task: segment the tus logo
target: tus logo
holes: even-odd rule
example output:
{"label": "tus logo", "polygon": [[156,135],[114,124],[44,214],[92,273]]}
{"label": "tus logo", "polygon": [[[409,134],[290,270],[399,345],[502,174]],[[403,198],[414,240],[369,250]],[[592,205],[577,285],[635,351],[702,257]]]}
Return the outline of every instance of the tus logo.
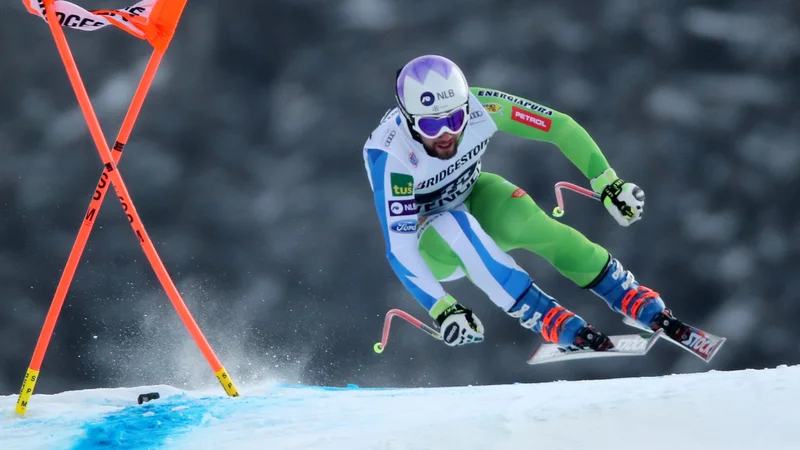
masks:
{"label": "tus logo", "polygon": [[427,92],[422,93],[420,97],[420,102],[425,106],[430,106],[435,102],[435,98],[433,93],[429,92],[425,91]]}
{"label": "tus logo", "polygon": [[411,175],[395,173],[390,173],[390,180],[392,192],[394,196],[402,197],[403,196],[409,196],[413,195],[413,178]]}

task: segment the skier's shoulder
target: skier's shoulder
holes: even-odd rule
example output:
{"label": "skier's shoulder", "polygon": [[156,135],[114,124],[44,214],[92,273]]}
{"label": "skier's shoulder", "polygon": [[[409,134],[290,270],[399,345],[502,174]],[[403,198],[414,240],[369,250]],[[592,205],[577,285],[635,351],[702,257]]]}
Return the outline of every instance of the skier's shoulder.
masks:
{"label": "skier's shoulder", "polygon": [[485,134],[492,135],[498,130],[493,120],[490,120],[489,112],[474,94],[473,92],[470,92],[469,97],[469,109],[470,113],[469,122],[472,129]]}
{"label": "skier's shoulder", "polygon": [[399,111],[396,107],[389,110],[384,114],[379,123],[370,134],[364,145],[365,149],[375,149],[389,152],[399,131],[399,124],[403,122],[399,115]]}
{"label": "skier's shoulder", "polygon": [[486,111],[492,114],[502,114],[503,107],[503,103],[515,104],[543,114],[548,116],[552,116],[554,112],[551,108],[544,106],[529,99],[507,92],[492,88],[484,87],[470,87],[470,97],[480,104]]}
{"label": "skier's shoulder", "polygon": [[398,108],[394,108],[387,111],[381,119],[379,124],[372,132],[364,144],[364,152],[370,152],[379,151],[387,153],[401,161],[404,161],[410,158],[409,154],[413,153],[413,149],[408,148],[407,137],[407,132],[402,128],[406,125],[401,116]]}

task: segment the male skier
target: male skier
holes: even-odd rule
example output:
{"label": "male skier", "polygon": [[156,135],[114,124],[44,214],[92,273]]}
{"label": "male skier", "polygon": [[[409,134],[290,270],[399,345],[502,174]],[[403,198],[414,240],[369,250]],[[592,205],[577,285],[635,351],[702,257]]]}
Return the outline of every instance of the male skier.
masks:
{"label": "male skier", "polygon": [[657,293],[639,284],[608,251],[572,228],[553,219],[543,212],[527,193],[498,175],[481,171],[481,158],[491,137],[498,130],[523,138],[553,143],[589,180],[593,191],[601,195],[603,205],[619,224],[626,227],[642,217],[645,194],[638,186],[619,178],[589,134],[569,116],[519,97],[489,88],[469,87],[461,70],[449,59],[434,54],[412,59],[396,75],[396,108],[388,111],[364,145],[364,160],[386,246],[386,256],[399,279],[439,326],[444,342],[450,346],[482,342],[485,330],[476,315],[445,291],[440,283],[466,276],[501,309],[561,349],[606,351],[614,347],[610,339],[542,291],[506,252],[521,247],[545,258],[565,277],[602,298],[612,308],[648,330],[663,329],[666,336],[686,346],[689,335],[698,330],[674,318]]}

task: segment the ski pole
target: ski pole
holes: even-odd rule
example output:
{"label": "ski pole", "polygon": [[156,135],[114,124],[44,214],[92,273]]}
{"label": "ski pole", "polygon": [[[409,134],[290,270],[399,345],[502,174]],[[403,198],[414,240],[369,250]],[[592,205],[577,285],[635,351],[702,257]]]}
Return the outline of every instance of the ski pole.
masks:
{"label": "ski pole", "polygon": [[382,353],[388,341],[391,323],[392,318],[396,316],[405,320],[432,337],[438,340],[442,339],[440,333],[404,311],[397,309],[392,309],[387,312],[385,317],[381,343],[379,342],[375,343],[373,348],[376,353]]}
{"label": "ski pole", "polygon": [[564,188],[582,195],[600,201],[601,196],[593,191],[571,183],[562,181],[555,184],[555,192],[558,205],[554,209],[552,213],[553,217],[562,217],[564,214],[564,203],[562,191]]}

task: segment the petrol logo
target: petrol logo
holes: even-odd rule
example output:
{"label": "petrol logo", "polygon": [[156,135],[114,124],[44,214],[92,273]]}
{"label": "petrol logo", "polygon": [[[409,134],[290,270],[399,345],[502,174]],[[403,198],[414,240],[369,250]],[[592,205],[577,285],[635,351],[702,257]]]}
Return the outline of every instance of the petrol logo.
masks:
{"label": "petrol logo", "polygon": [[526,190],[525,192],[522,188],[518,188],[512,193],[511,197],[514,198],[520,198],[526,195]]}
{"label": "petrol logo", "polygon": [[512,109],[512,120],[537,129],[541,130],[548,133],[552,124],[552,120],[548,118],[529,112],[515,106]]}

